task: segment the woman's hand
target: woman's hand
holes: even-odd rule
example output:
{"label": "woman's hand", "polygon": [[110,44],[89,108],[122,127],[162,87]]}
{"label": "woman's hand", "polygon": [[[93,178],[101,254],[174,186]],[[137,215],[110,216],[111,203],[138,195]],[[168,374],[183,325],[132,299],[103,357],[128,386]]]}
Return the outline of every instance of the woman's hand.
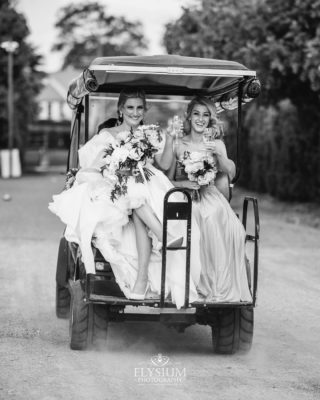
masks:
{"label": "woman's hand", "polygon": [[221,156],[223,153],[223,146],[221,145],[221,141],[215,140],[214,141],[206,142],[204,143],[204,147],[206,151],[210,151],[213,154],[217,156]]}
{"label": "woman's hand", "polygon": [[207,150],[212,152],[212,154],[217,155],[218,169],[228,175],[230,180],[234,178],[236,170],[235,171],[235,166],[234,162],[230,159],[228,157],[225,145],[223,141],[219,139],[218,139],[214,141],[215,145],[214,149],[212,145],[208,143],[208,149],[210,145],[211,145],[211,150]]}
{"label": "woman's hand", "polygon": [[168,126],[166,132],[169,137],[175,138],[183,135],[183,123],[182,119],[177,116],[176,115],[173,119],[168,122]]}

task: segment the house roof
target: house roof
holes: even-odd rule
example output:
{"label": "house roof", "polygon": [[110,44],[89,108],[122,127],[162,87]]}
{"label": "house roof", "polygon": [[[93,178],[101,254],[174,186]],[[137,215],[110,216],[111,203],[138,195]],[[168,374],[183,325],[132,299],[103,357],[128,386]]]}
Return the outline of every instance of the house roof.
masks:
{"label": "house roof", "polygon": [[62,102],[66,101],[67,93],[69,84],[73,78],[83,72],[72,67],[68,67],[65,69],[54,73],[48,74],[44,81],[44,86],[38,97],[38,101],[60,101]]}

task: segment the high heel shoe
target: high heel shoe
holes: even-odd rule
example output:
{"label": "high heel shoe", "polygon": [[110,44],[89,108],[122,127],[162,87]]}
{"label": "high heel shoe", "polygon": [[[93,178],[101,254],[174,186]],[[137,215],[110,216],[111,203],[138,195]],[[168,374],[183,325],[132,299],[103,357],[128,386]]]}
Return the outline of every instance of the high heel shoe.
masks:
{"label": "high heel shoe", "polygon": [[[184,239],[183,236],[179,236],[181,237],[176,237],[167,242],[167,248],[170,248],[181,247],[182,244]],[[156,251],[160,251],[162,248],[163,243],[159,241],[157,241],[157,242],[154,246],[153,244],[153,249]]]}
{"label": "high heel shoe", "polygon": [[132,292],[131,292],[129,296],[129,300],[140,300],[140,301],[145,299],[147,292],[149,288],[149,285],[147,284],[146,288],[144,292],[145,293],[140,294]]}
{"label": "high heel shoe", "polygon": [[168,242],[167,243],[167,248],[181,247],[181,246],[183,242],[183,238],[184,240],[183,236],[179,236],[181,237],[176,237],[172,239]]}

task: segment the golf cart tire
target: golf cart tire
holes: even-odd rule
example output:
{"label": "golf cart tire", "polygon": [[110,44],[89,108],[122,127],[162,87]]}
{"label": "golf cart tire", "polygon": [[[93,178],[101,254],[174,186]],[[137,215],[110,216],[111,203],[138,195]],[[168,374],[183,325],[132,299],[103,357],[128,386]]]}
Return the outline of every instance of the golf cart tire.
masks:
{"label": "golf cart tire", "polygon": [[58,252],[57,264],[56,269],[56,281],[59,285],[61,287],[66,287],[68,282],[68,278],[69,250],[69,246],[67,241],[64,236],[60,240]]}
{"label": "golf cart tire", "polygon": [[71,283],[71,289],[70,316],[69,322],[70,321],[69,327],[70,337],[70,348],[73,350],[84,350],[87,346],[88,335],[89,327],[89,309],[88,305],[85,301],[85,295],[79,280]]}
{"label": "golf cart tire", "polygon": [[72,292],[70,307],[70,348],[73,350],[85,350],[90,345],[102,344],[106,340],[108,323],[108,311],[107,307],[102,305],[89,303],[85,302],[85,294],[82,288],[79,280],[72,283]]}
{"label": "golf cart tire", "polygon": [[107,306],[99,304],[92,304],[92,315],[93,319],[92,324],[92,334],[91,343],[93,346],[102,345],[104,344],[107,338],[108,320],[108,310]]}
{"label": "golf cart tire", "polygon": [[240,308],[222,309],[217,316],[215,324],[211,327],[212,331],[212,335],[213,351],[218,354],[233,354],[237,352],[245,353],[249,351],[252,344],[254,324],[254,316],[253,307],[244,307]]}
{"label": "golf cart tire", "polygon": [[71,296],[68,287],[60,286],[57,282],[56,284],[56,304],[55,302],[56,310],[56,315],[58,318],[65,319],[69,318],[70,312],[70,306]]}

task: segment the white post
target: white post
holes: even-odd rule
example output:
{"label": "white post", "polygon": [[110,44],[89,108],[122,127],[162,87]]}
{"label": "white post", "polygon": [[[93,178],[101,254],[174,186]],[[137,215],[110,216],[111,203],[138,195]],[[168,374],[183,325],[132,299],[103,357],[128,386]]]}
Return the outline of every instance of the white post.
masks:
{"label": "white post", "polygon": [[[19,150],[15,148],[13,152],[14,138],[14,130],[13,126],[14,122],[14,96],[13,73],[13,54],[19,45],[16,41],[6,41],[1,43],[0,42],[0,47],[7,51],[8,55],[8,93],[7,97],[8,119],[8,154],[4,151],[2,151],[1,158],[1,163],[2,177],[6,178],[13,177],[17,177],[21,176],[21,170],[19,154]],[[7,166],[4,164],[7,163]]]}

